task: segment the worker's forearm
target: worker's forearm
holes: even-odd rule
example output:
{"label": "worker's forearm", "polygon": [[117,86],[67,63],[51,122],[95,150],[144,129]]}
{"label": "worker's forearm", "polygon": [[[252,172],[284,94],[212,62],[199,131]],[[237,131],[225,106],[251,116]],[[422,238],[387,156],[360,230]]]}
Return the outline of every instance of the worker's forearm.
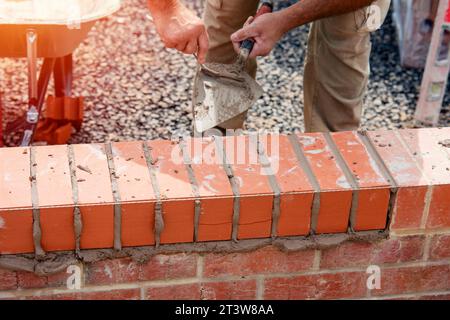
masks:
{"label": "worker's forearm", "polygon": [[332,16],[339,15],[354,11],[367,6],[374,2],[374,0],[300,0],[295,4],[286,9],[279,11],[279,15],[283,17],[280,21],[284,21],[283,25],[284,33],[294,28],[320,19]]}
{"label": "worker's forearm", "polygon": [[155,15],[166,14],[171,11],[179,5],[179,0],[148,0],[148,6],[152,15]]}

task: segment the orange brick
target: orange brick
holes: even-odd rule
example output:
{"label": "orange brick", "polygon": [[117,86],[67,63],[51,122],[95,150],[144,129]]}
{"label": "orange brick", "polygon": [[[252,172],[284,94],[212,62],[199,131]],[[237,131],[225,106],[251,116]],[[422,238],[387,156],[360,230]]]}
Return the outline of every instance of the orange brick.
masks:
{"label": "orange brick", "polygon": [[266,141],[262,143],[267,146],[265,149],[281,193],[280,200],[280,213],[277,231],[277,236],[293,236],[306,235],[310,232],[311,214],[312,203],[314,195],[314,191],[306,175],[302,169],[288,137],[284,135],[278,135],[274,136],[267,136]]}
{"label": "orange brick", "polygon": [[320,207],[316,230],[317,233],[338,233],[347,231],[352,199],[352,189],[343,172],[339,167],[334,156],[327,143],[322,133],[313,133],[311,134],[299,134],[297,136],[311,167],[311,168],[319,183],[321,192],[320,197]]}
{"label": "orange brick", "polygon": [[438,185],[433,187],[432,197],[431,201],[429,214],[427,222],[427,228],[435,228],[450,227],[450,185]]}
{"label": "orange brick", "polygon": [[[430,129],[420,129],[410,130],[399,130],[399,134],[410,150],[419,166],[433,186],[432,196],[430,206],[428,218],[426,225],[427,228],[439,228],[450,227],[450,197],[447,196],[450,194],[450,154],[447,149],[439,141],[436,136],[436,130]],[[444,132],[441,136],[442,140],[450,135]]]}
{"label": "orange brick", "polygon": [[447,145],[450,140],[450,130],[449,126],[444,128],[432,128],[428,130],[430,134],[434,139],[434,145],[438,150],[443,152],[447,157],[447,161],[444,165],[443,163],[440,172],[433,172],[438,175],[442,175],[443,181],[434,186],[432,196],[430,208],[430,214],[428,220],[427,227],[432,228],[442,226],[450,226],[450,197],[448,196],[450,193],[450,147]]}
{"label": "orange brick", "polygon": [[80,244],[82,249],[106,248],[113,248],[114,232],[114,202],[112,192],[111,181],[107,159],[104,145],[96,144],[91,145],[74,145],[73,149],[76,171],[78,191],[78,202],[81,212],[83,227]]}
{"label": "orange brick", "polygon": [[34,251],[32,224],[33,223],[32,212],[31,190],[30,177],[30,156],[28,148],[0,148],[0,254],[30,253]]}
{"label": "orange brick", "polygon": [[72,195],[72,189],[67,146],[46,146],[35,148],[36,174],[36,180],[40,211],[40,219],[42,234],[42,246],[45,251],[74,250],[75,246],[74,221],[73,215],[74,205]]}
{"label": "orange brick", "polygon": [[199,139],[187,139],[186,151],[192,162],[192,166],[195,177],[198,184],[198,189],[201,200],[201,214],[199,220],[198,241],[210,241],[231,240],[234,199],[234,195],[226,172],[222,165],[223,161],[220,157],[221,153],[217,148],[215,141],[211,138],[203,138]]}
{"label": "orange brick", "polygon": [[190,182],[186,166],[183,162],[180,145],[174,142],[161,140],[156,140],[148,142],[156,173],[156,177],[158,182],[163,203],[163,209],[164,229],[161,234],[161,243],[171,243],[192,242],[194,238],[194,209],[195,197],[192,186]]}
{"label": "orange brick", "polygon": [[355,213],[355,219],[353,227],[354,231],[359,231],[385,229],[386,225],[390,195],[390,185],[383,176],[381,170],[375,160],[370,154],[361,140],[355,132],[341,132],[337,133],[333,133],[332,137],[336,144],[343,158],[355,179],[359,187],[358,196],[358,206]]}
{"label": "orange brick", "polygon": [[156,198],[154,194],[149,171],[144,154],[143,147],[141,142],[124,142],[112,144],[112,149],[118,185],[120,191],[122,215],[121,238],[123,247],[152,245],[155,243],[154,234],[154,214]]}
{"label": "orange brick", "polygon": [[267,176],[262,174],[262,168],[259,161],[256,142],[251,142],[250,136],[230,136],[224,138],[227,159],[228,163],[232,163],[233,174],[239,185],[240,199],[240,212],[238,232],[238,239],[261,238],[270,237],[271,233],[273,200],[274,195]]}
{"label": "orange brick", "polygon": [[406,150],[394,131],[389,131],[382,130],[367,133],[378,153],[382,158],[387,168],[393,177],[398,187],[396,202],[391,224],[391,229],[401,229],[420,228],[422,218],[425,206],[425,199],[428,187],[428,180],[422,173],[407,149]]}

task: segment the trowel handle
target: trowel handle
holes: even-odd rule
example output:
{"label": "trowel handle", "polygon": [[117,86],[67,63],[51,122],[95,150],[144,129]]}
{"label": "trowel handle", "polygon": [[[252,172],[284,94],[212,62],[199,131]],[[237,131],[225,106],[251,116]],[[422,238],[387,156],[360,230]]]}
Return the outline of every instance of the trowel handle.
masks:
{"label": "trowel handle", "polygon": [[[273,12],[273,2],[271,1],[264,1],[258,10],[254,18],[255,19],[262,15]],[[255,42],[254,39],[245,39],[241,44],[240,48],[243,49],[247,49],[250,53],[252,50]]]}

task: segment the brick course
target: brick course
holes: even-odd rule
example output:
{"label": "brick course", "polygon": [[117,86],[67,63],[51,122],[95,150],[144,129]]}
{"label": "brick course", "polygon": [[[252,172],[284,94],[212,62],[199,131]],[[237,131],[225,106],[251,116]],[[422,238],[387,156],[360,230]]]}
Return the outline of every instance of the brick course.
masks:
{"label": "brick course", "polygon": [[[198,162],[198,152],[189,155],[191,163],[174,163],[173,156],[186,157],[186,151],[177,142],[159,141],[87,145],[0,149],[0,258],[22,253],[33,253],[37,243],[47,252],[80,249],[106,249],[176,243],[195,247],[205,242],[251,239],[258,242],[283,237],[325,237],[337,233],[365,234],[369,231],[387,231],[385,239],[349,241],[327,247],[308,248],[285,252],[271,245],[243,252],[224,252],[219,249],[208,252],[161,253],[142,263],[129,258],[110,259],[84,264],[81,290],[66,290],[66,280],[70,275],[64,272],[43,276],[23,271],[0,270],[0,299],[330,299],[353,298],[388,299],[447,299],[450,295],[450,196],[450,151],[445,141],[450,139],[450,128],[326,134],[320,133],[264,137],[279,142],[280,155],[273,145],[251,149],[252,137],[228,137],[200,141],[201,153],[207,148],[215,163]],[[381,289],[369,290],[366,285],[368,265],[378,265],[381,269]],[[82,226],[78,241],[75,224],[75,207],[80,209]],[[246,146],[244,155],[235,152],[240,142]],[[194,148],[197,139],[190,139],[186,148]],[[160,204],[163,225],[156,215]],[[246,162],[230,161],[243,157]],[[221,145],[227,158],[221,157]],[[36,231],[41,231],[41,237],[36,237]]]}

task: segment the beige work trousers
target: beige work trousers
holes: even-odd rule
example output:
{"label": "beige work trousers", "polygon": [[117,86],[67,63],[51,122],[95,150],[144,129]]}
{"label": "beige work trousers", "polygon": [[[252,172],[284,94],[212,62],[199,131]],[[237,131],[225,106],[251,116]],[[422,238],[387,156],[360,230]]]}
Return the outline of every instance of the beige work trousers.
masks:
{"label": "beige work trousers", "polygon": [[[366,91],[370,71],[369,62],[371,49],[370,32],[374,31],[382,25],[389,9],[390,0],[379,0],[374,2],[372,6],[349,13],[320,20],[312,23],[310,29],[304,75],[304,105],[305,131],[313,132],[355,130],[359,128],[362,112],[363,98]],[[230,35],[242,27],[248,17],[255,14],[259,0],[207,0],[204,19],[210,39],[210,47],[207,57],[207,62],[230,63],[234,62],[236,55],[230,40]],[[220,127],[227,129],[235,129],[242,128],[246,117],[245,113],[220,125]],[[256,61],[252,60],[247,67],[249,74],[255,76],[257,67]]]}

